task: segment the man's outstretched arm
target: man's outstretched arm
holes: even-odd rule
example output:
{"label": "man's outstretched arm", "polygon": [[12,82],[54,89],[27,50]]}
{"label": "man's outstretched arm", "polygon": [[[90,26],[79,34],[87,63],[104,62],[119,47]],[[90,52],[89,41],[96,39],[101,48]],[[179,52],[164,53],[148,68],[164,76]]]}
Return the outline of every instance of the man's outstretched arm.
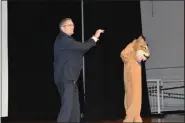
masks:
{"label": "man's outstretched arm", "polygon": [[96,42],[100,39],[98,39],[100,35],[100,34],[104,32],[104,30],[97,30],[94,36],[92,36],[92,38],[87,41],[86,41],[83,43],[76,41],[74,39],[67,37],[69,38],[64,37],[66,38],[62,40],[65,40],[65,45],[64,45],[60,48],[64,50],[69,50],[67,49],[72,50],[77,50],[85,52],[89,50],[91,48],[96,45]]}

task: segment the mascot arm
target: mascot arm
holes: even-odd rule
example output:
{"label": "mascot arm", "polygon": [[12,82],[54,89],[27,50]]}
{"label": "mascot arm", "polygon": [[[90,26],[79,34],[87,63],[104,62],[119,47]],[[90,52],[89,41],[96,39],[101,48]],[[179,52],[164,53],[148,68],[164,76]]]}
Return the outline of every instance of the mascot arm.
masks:
{"label": "mascot arm", "polygon": [[134,44],[133,42],[129,44],[126,46],[127,47],[123,49],[120,55],[121,58],[124,63],[126,63],[130,60],[132,59],[131,53],[135,50],[133,48]]}

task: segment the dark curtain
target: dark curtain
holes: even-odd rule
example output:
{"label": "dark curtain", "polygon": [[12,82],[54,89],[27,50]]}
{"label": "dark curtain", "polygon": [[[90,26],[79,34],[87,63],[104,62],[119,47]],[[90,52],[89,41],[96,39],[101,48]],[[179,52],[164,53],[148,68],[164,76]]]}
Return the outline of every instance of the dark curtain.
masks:
{"label": "dark curtain", "polygon": [[67,1],[35,1],[20,1],[8,1],[8,44],[9,66],[9,120],[38,119],[43,118],[44,120],[52,118],[55,119],[60,108],[60,99],[53,80],[53,44],[56,37],[59,32],[59,21],[63,18],[67,17],[71,17],[75,24],[75,33],[74,37],[78,40],[81,40],[81,5],[80,1],[67,2]]}
{"label": "dark curtain", "polygon": [[[120,53],[125,46],[135,38],[142,34],[141,20],[140,7],[140,2],[129,1],[131,2],[85,2],[84,6],[84,10],[85,36],[86,39],[91,37],[94,32],[99,28],[105,29],[105,33],[101,35],[100,39],[96,46],[87,53],[85,58],[86,78],[86,88],[85,116],[85,120],[105,120],[122,119],[125,117],[124,100],[124,95],[123,72],[123,64],[120,58]],[[147,88],[146,81],[145,68],[142,69],[144,73],[142,78],[143,80],[143,93],[144,91],[142,114],[143,117],[149,116],[150,112],[150,108],[148,98]]]}

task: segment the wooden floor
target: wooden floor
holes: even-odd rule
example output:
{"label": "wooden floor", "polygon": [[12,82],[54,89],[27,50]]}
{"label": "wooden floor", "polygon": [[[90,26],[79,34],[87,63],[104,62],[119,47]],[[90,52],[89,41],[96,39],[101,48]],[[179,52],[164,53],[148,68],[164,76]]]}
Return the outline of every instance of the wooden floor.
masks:
{"label": "wooden floor", "polygon": [[[182,123],[182,122],[184,123],[184,113],[182,114],[171,114],[167,115],[162,118],[152,117],[154,118],[143,119],[143,122],[146,123],[154,123],[152,122],[158,123],[162,123],[167,122],[165,123],[170,122],[174,122],[178,123],[176,122]],[[19,122],[1,122],[4,123],[57,123],[54,121],[21,121]],[[87,123],[121,123],[124,121],[121,119],[119,120],[108,121],[104,121],[88,122],[84,122]]]}

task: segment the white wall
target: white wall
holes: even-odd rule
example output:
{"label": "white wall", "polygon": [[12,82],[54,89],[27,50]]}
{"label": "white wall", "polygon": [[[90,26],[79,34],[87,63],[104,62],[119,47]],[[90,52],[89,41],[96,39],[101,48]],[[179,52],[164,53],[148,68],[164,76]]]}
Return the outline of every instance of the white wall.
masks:
{"label": "white wall", "polygon": [[0,117],[7,117],[8,115],[8,47],[7,42],[8,44],[7,35],[7,24],[8,20],[7,15],[7,1],[0,1],[0,29],[1,27],[0,34],[0,108],[1,106],[0,113]]}
{"label": "white wall", "polygon": [[[147,62],[146,65],[146,69],[147,79],[178,80],[184,80],[184,1],[141,1],[141,7],[142,25],[143,33],[149,45],[150,51],[151,49],[151,54],[150,58]],[[184,104],[184,100],[176,100],[176,101],[168,101],[168,104],[173,105],[178,101],[178,105]],[[184,85],[184,82],[171,82],[170,85],[171,87],[179,85]],[[174,90],[170,90],[176,93],[183,93],[185,92],[181,89],[178,89]],[[166,83],[164,86],[167,87],[169,84]],[[153,11],[152,8],[152,3],[153,5]]]}
{"label": "white wall", "polygon": [[[2,65],[1,58],[2,60],[1,56],[2,52],[1,51],[1,47],[2,47],[0,42],[0,71],[1,73],[2,68],[1,65],[2,67],[1,63]],[[2,80],[1,82],[2,75],[0,74],[0,95],[2,95],[1,91],[2,92],[1,88],[2,90]],[[1,22],[2,24],[1,19],[2,18],[1,15],[2,15],[0,11],[0,29],[1,27],[2,29],[2,25]],[[2,107],[1,104],[2,106],[2,98],[1,97],[3,96],[0,96],[0,107]],[[2,116],[2,109],[0,108],[0,116]],[[1,38],[2,36],[0,31],[0,33],[0,40],[1,42]],[[0,9],[1,11],[1,0],[0,2]]]}

